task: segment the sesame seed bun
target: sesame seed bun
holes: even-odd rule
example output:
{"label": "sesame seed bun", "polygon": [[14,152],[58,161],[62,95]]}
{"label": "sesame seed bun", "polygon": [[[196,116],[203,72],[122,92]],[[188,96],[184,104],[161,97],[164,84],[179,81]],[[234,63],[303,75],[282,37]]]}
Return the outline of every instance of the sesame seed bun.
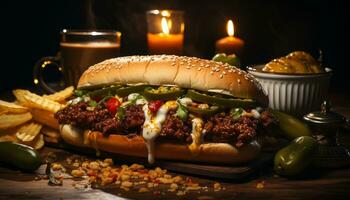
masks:
{"label": "sesame seed bun", "polygon": [[176,85],[183,88],[190,88],[206,92],[215,92],[233,96],[239,98],[255,99],[261,106],[268,106],[268,99],[261,86],[253,77],[244,71],[232,66],[218,62],[192,57],[168,55],[153,55],[151,56],[133,56],[121,57],[107,60],[92,66],[84,72],[79,81],[77,88],[116,83],[121,84],[133,84],[162,85]]}

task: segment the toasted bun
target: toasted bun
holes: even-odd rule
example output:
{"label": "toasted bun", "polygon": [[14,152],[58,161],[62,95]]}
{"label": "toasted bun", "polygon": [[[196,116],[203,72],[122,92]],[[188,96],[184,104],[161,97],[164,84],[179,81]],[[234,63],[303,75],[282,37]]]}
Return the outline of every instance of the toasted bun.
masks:
{"label": "toasted bun", "polygon": [[264,106],[268,106],[268,99],[261,86],[253,77],[244,71],[232,66],[218,62],[192,57],[165,55],[154,55],[152,56],[135,56],[121,57],[107,60],[92,66],[84,72],[79,81],[77,88],[115,83],[124,84],[138,84],[161,85],[176,85],[183,88],[190,88],[207,92],[215,92],[229,95],[240,98],[246,98],[253,99]]}
{"label": "toasted bun", "polygon": [[[186,145],[167,143],[156,143],[155,152],[155,158],[160,159],[181,160],[202,162],[219,164],[224,163],[235,164],[248,162],[256,158],[260,151],[260,144],[255,140],[239,149],[236,148],[231,145],[224,143],[215,143],[201,144],[199,154],[195,155],[192,153]],[[96,147],[101,150],[108,152],[126,155],[147,158],[147,151],[146,144],[141,136],[137,136],[130,138],[126,136],[112,134],[105,138],[100,132],[93,132],[89,134],[89,140],[93,145],[96,141]],[[82,131],[78,129],[74,128],[70,125],[63,125],[61,128],[61,134],[63,139],[69,144],[77,146],[87,146],[84,142]]]}

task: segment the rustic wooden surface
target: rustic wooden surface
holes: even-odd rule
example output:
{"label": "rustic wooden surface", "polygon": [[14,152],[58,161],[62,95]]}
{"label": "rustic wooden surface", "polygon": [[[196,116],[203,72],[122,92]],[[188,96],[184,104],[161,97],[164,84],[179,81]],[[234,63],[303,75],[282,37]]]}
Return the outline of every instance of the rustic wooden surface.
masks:
{"label": "rustic wooden surface", "polygon": [[[254,176],[241,182],[229,182],[222,180],[211,180],[206,178],[192,177],[197,182],[210,188],[208,192],[190,192],[183,196],[178,196],[173,192],[169,192],[165,189],[159,189],[153,190],[160,194],[154,194],[153,192],[143,193],[139,193],[135,190],[127,191],[122,190],[112,185],[102,188],[88,190],[82,189],[76,189],[72,186],[74,181],[69,179],[65,180],[63,186],[49,186],[47,180],[35,180],[35,175],[22,173],[5,168],[0,166],[0,199],[122,199],[126,198],[137,199],[196,199],[200,200],[221,199],[310,199],[314,200],[329,199],[349,199],[350,191],[350,168],[336,169],[310,170],[299,179],[288,179],[274,175],[272,172],[271,167],[267,166]],[[333,105],[337,105],[335,110],[350,118],[350,101],[348,93],[338,93],[333,96]],[[212,188],[214,181],[219,181],[227,189],[215,192]],[[46,146],[44,151],[56,151],[61,152],[64,150],[51,149]],[[260,189],[256,188],[258,183],[263,183],[264,187]],[[123,161],[117,161],[116,164],[123,164]],[[67,156],[71,153],[64,152]]]}
{"label": "rustic wooden surface", "polygon": [[[103,188],[89,190],[81,189],[77,189],[73,187],[74,180],[69,179],[65,179],[62,186],[52,186],[48,185],[48,180],[35,180],[35,175],[22,173],[5,168],[0,167],[0,199],[121,199],[125,198],[138,199],[180,199],[196,199],[200,200],[215,199],[248,199],[252,198],[265,199],[347,199],[350,192],[350,169],[347,168],[334,170],[311,170],[301,178],[297,179],[288,179],[274,175],[273,174],[270,167],[266,167],[265,169],[249,180],[241,182],[227,182],[219,180],[213,180],[195,177],[190,177],[203,186],[209,186],[209,192],[190,192],[183,196],[178,196],[173,192],[168,192],[167,187],[155,189],[150,192],[144,193],[140,193],[136,190],[125,191],[113,185],[107,186]],[[213,182],[218,181],[227,189],[215,192],[213,189]],[[62,152],[63,150],[53,149],[46,147],[45,151],[49,151]],[[264,188],[258,189],[257,185],[263,182]],[[117,161],[116,165],[123,164],[123,161]],[[67,156],[72,154],[64,152]],[[155,191],[160,193],[154,194]]]}

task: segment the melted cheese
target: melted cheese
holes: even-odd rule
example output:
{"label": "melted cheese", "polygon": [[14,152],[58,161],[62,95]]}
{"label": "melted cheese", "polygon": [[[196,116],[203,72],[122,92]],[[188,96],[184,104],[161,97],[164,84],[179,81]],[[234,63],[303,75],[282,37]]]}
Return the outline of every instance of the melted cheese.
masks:
{"label": "melted cheese", "polygon": [[177,105],[176,101],[169,101],[167,102],[161,106],[157,112],[156,116],[153,116],[151,111],[149,110],[148,105],[149,104],[144,104],[143,109],[145,117],[145,122],[144,122],[142,135],[146,143],[147,148],[148,152],[148,162],[152,164],[155,160],[154,156],[155,148],[155,143],[154,143],[156,138],[159,134],[161,130],[162,124],[165,121],[169,108],[177,107]]}
{"label": "melted cheese", "polygon": [[200,152],[200,145],[202,144],[203,140],[203,123],[202,119],[198,118],[194,118],[193,120],[192,118],[192,133],[191,131],[192,142],[188,147],[191,152],[195,155],[198,155]]}

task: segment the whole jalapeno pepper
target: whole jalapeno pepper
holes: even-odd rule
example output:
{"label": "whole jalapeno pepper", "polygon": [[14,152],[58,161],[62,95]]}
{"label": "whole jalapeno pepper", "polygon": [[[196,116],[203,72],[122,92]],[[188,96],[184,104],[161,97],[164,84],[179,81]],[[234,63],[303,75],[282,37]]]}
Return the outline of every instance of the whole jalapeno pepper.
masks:
{"label": "whole jalapeno pepper", "polygon": [[289,145],[283,148],[276,153],[274,160],[274,170],[277,174],[285,176],[294,176],[299,174],[307,167],[312,163],[315,154],[318,148],[318,144],[316,140],[309,136],[301,136],[292,141]]}

